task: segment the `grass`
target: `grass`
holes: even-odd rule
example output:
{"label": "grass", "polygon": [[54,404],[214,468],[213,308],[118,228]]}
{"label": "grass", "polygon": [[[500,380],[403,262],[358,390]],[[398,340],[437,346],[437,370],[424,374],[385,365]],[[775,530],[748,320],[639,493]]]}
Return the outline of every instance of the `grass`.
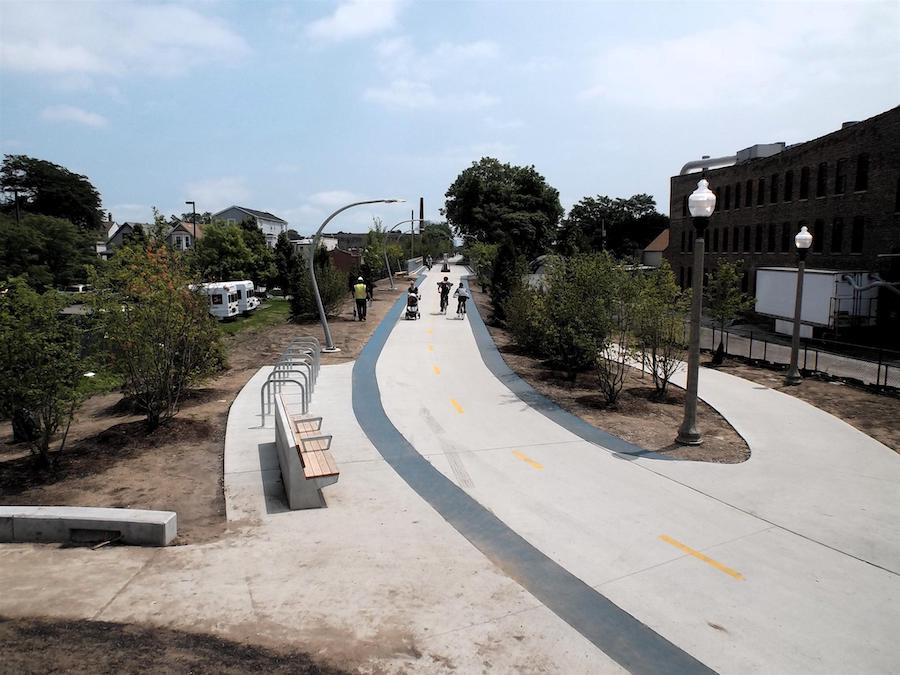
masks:
{"label": "grass", "polygon": [[257,330],[282,324],[288,321],[290,316],[290,305],[288,300],[281,298],[270,298],[263,305],[248,316],[239,316],[231,320],[220,322],[220,329],[224,335],[233,335],[246,330]]}

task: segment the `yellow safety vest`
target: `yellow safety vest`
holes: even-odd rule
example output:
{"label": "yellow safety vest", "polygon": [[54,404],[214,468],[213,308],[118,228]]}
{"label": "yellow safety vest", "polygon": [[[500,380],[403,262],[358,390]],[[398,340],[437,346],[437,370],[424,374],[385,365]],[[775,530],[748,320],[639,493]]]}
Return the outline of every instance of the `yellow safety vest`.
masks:
{"label": "yellow safety vest", "polygon": [[354,285],[354,297],[358,300],[367,298],[367,289],[364,283],[361,282]]}

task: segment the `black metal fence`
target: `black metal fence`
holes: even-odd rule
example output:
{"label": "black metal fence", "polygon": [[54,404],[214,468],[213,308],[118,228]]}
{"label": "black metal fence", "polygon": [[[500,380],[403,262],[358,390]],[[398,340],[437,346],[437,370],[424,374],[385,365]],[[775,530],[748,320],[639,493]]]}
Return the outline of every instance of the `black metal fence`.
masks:
{"label": "black metal fence", "polygon": [[[801,341],[798,363],[801,370],[856,380],[875,387],[900,389],[900,352],[881,348],[868,347],[825,340]],[[772,341],[769,333],[756,333],[749,331],[745,334],[703,327],[701,331],[701,347],[716,350],[720,342],[724,343],[725,354],[780,365],[790,365],[791,345]]]}

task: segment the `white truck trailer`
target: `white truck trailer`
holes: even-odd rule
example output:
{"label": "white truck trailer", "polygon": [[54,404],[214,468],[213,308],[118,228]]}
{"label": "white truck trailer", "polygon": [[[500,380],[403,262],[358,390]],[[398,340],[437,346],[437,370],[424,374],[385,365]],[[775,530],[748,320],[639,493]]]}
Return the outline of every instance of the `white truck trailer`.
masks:
{"label": "white truck trailer", "polygon": [[[834,330],[850,326],[873,326],[876,320],[878,287],[870,287],[870,273],[863,271],[846,271],[818,269],[806,269],[804,275],[800,333],[802,337],[813,337],[814,328]],[[793,267],[763,267],[756,270],[756,298],[755,311],[759,314],[775,318],[775,332],[791,335],[793,329],[797,276],[797,269]]]}

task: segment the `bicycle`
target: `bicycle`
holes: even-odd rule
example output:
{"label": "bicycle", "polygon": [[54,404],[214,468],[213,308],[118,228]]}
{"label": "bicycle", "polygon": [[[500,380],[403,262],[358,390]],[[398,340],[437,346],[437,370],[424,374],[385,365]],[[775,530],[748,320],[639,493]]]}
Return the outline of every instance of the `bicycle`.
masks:
{"label": "bicycle", "polygon": [[440,294],[440,311],[442,314],[446,314],[447,308],[449,303],[449,299],[448,294]]}

